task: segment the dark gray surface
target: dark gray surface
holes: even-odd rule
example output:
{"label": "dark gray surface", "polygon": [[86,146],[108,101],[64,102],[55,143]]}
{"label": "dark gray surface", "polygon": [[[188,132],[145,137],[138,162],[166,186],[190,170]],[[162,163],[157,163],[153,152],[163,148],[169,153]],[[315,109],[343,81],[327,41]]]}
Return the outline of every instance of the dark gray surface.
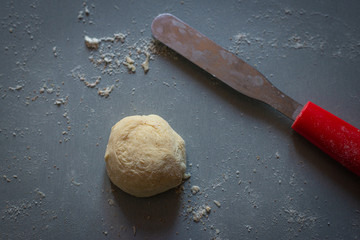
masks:
{"label": "dark gray surface", "polygon": [[[84,45],[84,35],[95,37],[111,36],[118,32],[129,32],[124,47],[129,46],[141,38],[151,38],[150,25],[153,18],[161,12],[170,12],[253,65],[281,90],[301,103],[310,100],[335,114],[359,128],[360,108],[359,54],[360,34],[360,4],[356,1],[225,1],[172,1],[122,1],[103,3],[99,1],[86,1],[91,14],[78,21],[78,12],[84,9],[82,1],[35,1],[29,4],[18,1],[4,1],[0,10],[1,21],[0,78],[0,173],[2,177],[0,184],[0,239],[134,239],[133,226],[138,239],[208,239],[217,237],[221,239],[358,239],[360,234],[360,180],[291,130],[291,122],[269,107],[241,95],[177,55],[153,55],[148,74],[144,75],[139,64],[136,74],[128,74],[122,65],[123,72],[111,75],[101,73],[101,68],[95,67],[87,60],[91,53]],[[180,193],[174,190],[148,199],[134,198],[122,192],[111,184],[106,174],[103,158],[111,126],[124,116],[152,113],[162,116],[186,141],[188,169],[192,176]],[[88,88],[78,79],[71,76],[71,70],[78,66],[90,82],[91,77],[102,76],[101,83],[96,87],[116,86],[108,98],[99,97],[96,89]],[[211,213],[199,223],[194,223],[186,212],[189,207],[197,207],[208,203],[212,209]],[[53,100],[68,96],[67,105],[55,106]],[[56,90],[52,93],[38,93],[44,83]],[[201,187],[201,194],[191,196],[190,189],[193,184]],[[220,209],[214,205],[213,199],[221,203]],[[17,85],[24,86],[19,90],[9,90]],[[57,58],[52,52],[56,45]],[[30,100],[36,95],[40,96],[34,101]],[[241,32],[240,39],[233,37]]]}

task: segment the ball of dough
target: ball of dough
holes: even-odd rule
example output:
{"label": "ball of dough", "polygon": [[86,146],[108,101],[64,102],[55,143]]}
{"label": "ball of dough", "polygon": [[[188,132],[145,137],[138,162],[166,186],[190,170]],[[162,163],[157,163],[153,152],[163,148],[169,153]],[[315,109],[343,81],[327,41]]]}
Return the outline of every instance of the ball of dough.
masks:
{"label": "ball of dough", "polygon": [[185,142],[170,126],[164,119],[157,115],[139,116],[128,116],[121,120],[112,127],[105,155],[107,173],[111,181],[122,190],[132,195],[139,197],[149,197],[164,192],[181,184],[186,168],[186,163]]}

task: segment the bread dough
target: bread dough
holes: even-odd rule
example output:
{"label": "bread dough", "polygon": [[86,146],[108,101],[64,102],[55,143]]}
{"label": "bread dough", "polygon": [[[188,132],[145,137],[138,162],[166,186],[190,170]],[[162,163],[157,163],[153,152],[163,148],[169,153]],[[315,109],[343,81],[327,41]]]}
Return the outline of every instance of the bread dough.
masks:
{"label": "bread dough", "polygon": [[186,168],[186,163],[185,142],[170,126],[164,119],[157,115],[139,116],[137,115],[124,118],[112,127],[105,155],[107,173],[111,181],[122,190],[132,195],[139,197],[147,197],[155,195],[175,187],[182,183]]}

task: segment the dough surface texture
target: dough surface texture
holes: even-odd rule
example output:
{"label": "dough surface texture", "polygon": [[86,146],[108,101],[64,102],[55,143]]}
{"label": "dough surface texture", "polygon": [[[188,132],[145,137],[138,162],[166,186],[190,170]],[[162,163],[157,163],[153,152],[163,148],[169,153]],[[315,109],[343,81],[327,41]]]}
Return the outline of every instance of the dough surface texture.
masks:
{"label": "dough surface texture", "polygon": [[147,115],[141,116],[137,115],[123,118],[112,127],[105,155],[107,173],[110,179],[117,187],[130,194],[139,197],[149,197],[164,192],[181,184],[186,168],[186,163],[185,142],[170,126],[164,119],[156,115]]}

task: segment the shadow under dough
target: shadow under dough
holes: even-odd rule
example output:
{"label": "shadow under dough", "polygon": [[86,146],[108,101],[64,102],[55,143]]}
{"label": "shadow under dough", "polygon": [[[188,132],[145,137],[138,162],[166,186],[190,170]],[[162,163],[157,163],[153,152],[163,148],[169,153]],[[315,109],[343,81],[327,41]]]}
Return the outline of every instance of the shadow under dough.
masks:
{"label": "shadow under dough", "polygon": [[109,180],[105,169],[104,174],[104,181],[110,183],[111,191],[116,205],[123,215],[129,222],[143,233],[145,234],[164,232],[169,230],[179,215],[179,211],[182,198],[177,188],[171,189],[163,193],[150,197],[142,198],[133,196],[125,192],[120,189]]}

